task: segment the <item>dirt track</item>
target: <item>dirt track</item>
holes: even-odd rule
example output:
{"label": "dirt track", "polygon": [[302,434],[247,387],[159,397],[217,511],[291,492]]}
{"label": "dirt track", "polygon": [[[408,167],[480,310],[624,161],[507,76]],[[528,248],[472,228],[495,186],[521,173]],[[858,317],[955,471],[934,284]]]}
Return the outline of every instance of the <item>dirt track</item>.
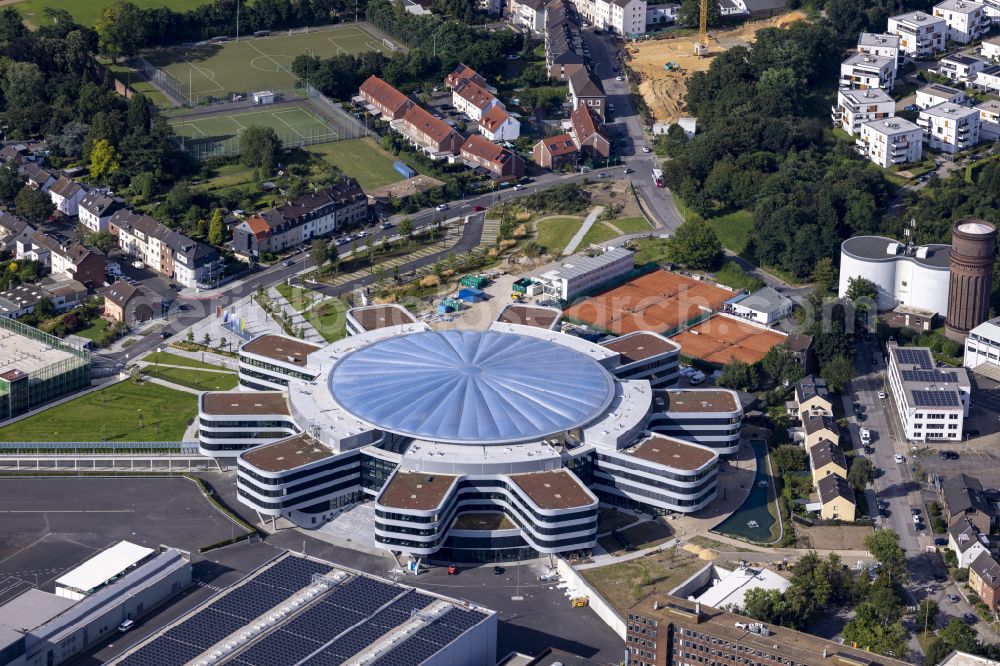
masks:
{"label": "dirt track", "polygon": [[[653,114],[656,122],[672,123],[685,115],[686,80],[695,72],[707,70],[714,56],[736,46],[753,43],[757,30],[772,27],[784,27],[796,21],[805,19],[806,15],[800,11],[793,11],[770,19],[746,23],[734,29],[711,32],[709,55],[704,57],[694,55],[693,45],[698,35],[658,40],[648,40],[627,46],[633,56],[630,67],[641,76],[639,90]],[[674,62],[681,66],[681,71],[664,71],[664,65],[668,62]]]}

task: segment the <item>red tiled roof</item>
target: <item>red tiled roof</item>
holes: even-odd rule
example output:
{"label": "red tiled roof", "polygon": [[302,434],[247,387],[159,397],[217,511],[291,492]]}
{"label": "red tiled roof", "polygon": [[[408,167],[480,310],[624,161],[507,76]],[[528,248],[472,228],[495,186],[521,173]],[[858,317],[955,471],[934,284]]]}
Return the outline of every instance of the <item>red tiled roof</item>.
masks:
{"label": "red tiled roof", "polygon": [[417,130],[431,137],[435,142],[440,143],[447,139],[450,134],[456,132],[453,128],[442,120],[433,116],[431,113],[418,105],[413,105],[406,113],[403,118],[406,123],[412,126]]}
{"label": "red tiled roof", "polygon": [[270,227],[262,217],[255,215],[246,220],[246,222],[255,236],[259,239],[266,237],[270,231]]}
{"label": "red tiled roof", "polygon": [[589,106],[585,105],[581,105],[571,113],[571,121],[578,141],[583,142],[587,140],[595,134],[600,134],[602,138],[607,139],[604,135],[599,120]]}
{"label": "red tiled roof", "polygon": [[494,131],[510,118],[510,114],[499,105],[497,105],[488,110],[483,116],[479,122],[479,126],[491,132]]}
{"label": "red tiled roof", "polygon": [[372,75],[359,88],[360,92],[370,97],[386,108],[394,112],[411,102],[407,96],[383,80],[376,76]]}
{"label": "red tiled roof", "polygon": [[493,163],[497,165],[502,165],[509,162],[513,157],[513,153],[508,149],[491,142],[477,134],[468,137],[460,149],[463,156],[467,154],[475,156]]}
{"label": "red tiled roof", "polygon": [[545,149],[553,156],[560,156],[570,154],[577,151],[577,149],[569,134],[563,134],[546,138],[541,141]]}
{"label": "red tiled roof", "polygon": [[474,82],[469,82],[456,89],[457,94],[471,104],[482,110],[491,104],[496,99],[491,93],[481,86]]}
{"label": "red tiled roof", "polygon": [[445,84],[451,87],[455,87],[460,83],[464,81],[472,81],[480,85],[485,86],[485,79],[474,70],[461,63],[445,78]]}

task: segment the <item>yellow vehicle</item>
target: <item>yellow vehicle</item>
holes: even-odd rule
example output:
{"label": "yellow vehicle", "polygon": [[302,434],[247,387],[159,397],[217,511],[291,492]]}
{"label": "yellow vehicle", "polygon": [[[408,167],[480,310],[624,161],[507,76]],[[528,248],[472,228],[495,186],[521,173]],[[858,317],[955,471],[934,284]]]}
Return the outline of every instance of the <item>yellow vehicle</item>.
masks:
{"label": "yellow vehicle", "polygon": [[584,596],[582,597],[576,597],[571,600],[571,606],[574,608],[585,607],[589,605],[589,597]]}

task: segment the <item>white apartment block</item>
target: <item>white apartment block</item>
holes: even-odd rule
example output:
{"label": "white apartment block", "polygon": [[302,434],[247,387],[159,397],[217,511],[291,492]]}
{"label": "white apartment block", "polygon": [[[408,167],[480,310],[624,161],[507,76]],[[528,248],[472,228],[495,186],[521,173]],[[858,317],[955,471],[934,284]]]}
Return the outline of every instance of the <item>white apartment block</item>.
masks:
{"label": "white apartment block", "polygon": [[602,28],[623,36],[644,34],[646,30],[647,14],[647,0],[594,0],[590,2],[577,3],[578,10],[592,22],[595,27]]}
{"label": "white apartment block", "polygon": [[966,93],[961,90],[940,84],[933,83],[919,89],[916,94],[916,105],[921,109],[927,109],[942,103],[964,104],[966,100]]}
{"label": "white apartment block", "polygon": [[979,142],[980,114],[976,109],[949,103],[943,103],[920,112],[917,123],[924,129],[924,141],[932,148],[949,153],[956,153],[975,146]]}
{"label": "white apartment block", "polygon": [[986,15],[992,19],[1000,18],[1000,0],[980,0],[984,7]]}
{"label": "white apartment block", "polygon": [[1000,101],[994,100],[990,100],[974,107],[980,112],[980,139],[984,141],[992,141],[1000,139]]}
{"label": "white apartment block", "polygon": [[990,19],[987,15],[983,4],[966,0],[944,0],[933,7],[933,16],[944,19],[947,27],[947,39],[956,43],[965,44],[980,38],[989,30]]}
{"label": "white apartment block", "polygon": [[887,32],[898,35],[900,39],[900,47],[909,57],[922,58],[929,57],[944,50],[945,39],[947,32],[947,25],[943,18],[935,17],[920,11],[915,11],[889,18]]}
{"label": "white apartment block", "polygon": [[837,103],[832,108],[831,118],[835,127],[839,127],[852,136],[860,134],[862,123],[894,117],[895,101],[883,89],[856,90],[843,88],[839,90]]}
{"label": "white apartment block", "polygon": [[536,33],[540,33],[544,32],[545,24],[545,4],[544,0],[511,0],[510,8],[510,15],[511,21],[514,25],[524,27]]}
{"label": "white apartment block", "polygon": [[895,165],[912,163],[920,160],[922,156],[922,142],[923,132],[919,126],[903,118],[893,118],[871,121],[861,124],[860,135],[856,142],[857,149],[862,156],[884,168],[888,168]]}
{"label": "white apartment block", "polygon": [[893,58],[860,53],[852,56],[841,64],[840,86],[861,89],[880,88],[889,92],[894,88],[897,65],[897,60]]}
{"label": "white apartment block", "polygon": [[996,38],[992,38],[984,39],[981,45],[980,55],[984,58],[987,58],[996,61],[1000,61],[1000,37]]}
{"label": "white apartment block", "polygon": [[905,58],[905,54],[900,46],[900,36],[895,34],[881,33],[866,33],[862,32],[859,38],[857,49],[859,53],[891,58],[897,61],[897,65],[902,65]]}
{"label": "white apartment block", "polygon": [[980,89],[995,94],[1000,94],[1000,65],[990,64],[977,74],[971,85],[975,88]]}
{"label": "white apartment block", "polygon": [[900,348],[891,343],[888,348],[889,355],[888,376],[896,407],[908,441],[920,442],[931,441],[962,441],[963,422],[968,413],[971,386],[967,371],[963,368],[937,368],[930,350],[926,348],[910,347]]}
{"label": "white apartment block", "polygon": [[976,79],[977,75],[989,65],[987,61],[973,56],[957,53],[941,59],[937,70],[938,74],[958,83],[968,86]]}
{"label": "white apartment block", "polygon": [[672,24],[676,22],[679,13],[680,5],[675,3],[667,3],[653,5],[647,4],[646,11],[646,23],[647,27],[653,27]]}

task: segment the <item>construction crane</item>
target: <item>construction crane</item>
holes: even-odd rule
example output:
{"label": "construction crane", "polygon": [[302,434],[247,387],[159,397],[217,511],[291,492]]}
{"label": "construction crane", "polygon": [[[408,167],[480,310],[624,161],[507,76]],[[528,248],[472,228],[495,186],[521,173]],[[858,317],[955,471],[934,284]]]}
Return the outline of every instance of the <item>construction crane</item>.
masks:
{"label": "construction crane", "polygon": [[708,54],[709,46],[707,30],[708,6],[709,0],[700,0],[699,5],[699,36],[698,41],[694,44],[695,55],[704,56]]}

